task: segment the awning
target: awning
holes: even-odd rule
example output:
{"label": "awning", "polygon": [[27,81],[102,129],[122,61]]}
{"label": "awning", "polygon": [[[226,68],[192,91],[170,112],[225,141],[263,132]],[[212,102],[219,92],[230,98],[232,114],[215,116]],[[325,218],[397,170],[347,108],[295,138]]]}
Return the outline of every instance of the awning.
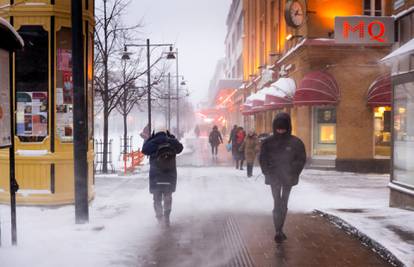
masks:
{"label": "awning", "polygon": [[410,53],[414,53],[414,38],[408,42],[392,52],[381,60],[382,61],[388,61],[394,58],[405,55]]}
{"label": "awning", "polygon": [[2,18],[0,18],[0,36],[2,36],[2,40],[0,43],[0,48],[10,51],[15,51],[15,50],[23,48],[24,44],[23,40],[10,23],[6,20]]}
{"label": "awning", "polygon": [[246,103],[242,105],[242,115],[248,116],[246,115],[252,115],[256,113],[258,111],[254,111],[252,108],[252,104],[248,102],[246,102]]}
{"label": "awning", "polygon": [[367,102],[368,106],[374,107],[385,106],[391,106],[392,103],[391,98],[392,87],[391,82],[391,78],[390,74],[389,74],[378,77],[378,78],[372,83],[368,90],[367,97]]}
{"label": "awning", "polygon": [[294,94],[296,89],[296,85],[294,80],[290,78],[280,78],[274,83],[270,86],[268,91],[266,92],[266,96],[264,104],[265,108],[269,110],[274,109],[279,109],[291,106]]}
{"label": "awning", "polygon": [[339,88],[334,78],[331,74],[325,72],[319,71],[315,71],[307,74],[304,77],[296,91],[293,100],[294,105],[335,105],[339,102],[340,94]]}

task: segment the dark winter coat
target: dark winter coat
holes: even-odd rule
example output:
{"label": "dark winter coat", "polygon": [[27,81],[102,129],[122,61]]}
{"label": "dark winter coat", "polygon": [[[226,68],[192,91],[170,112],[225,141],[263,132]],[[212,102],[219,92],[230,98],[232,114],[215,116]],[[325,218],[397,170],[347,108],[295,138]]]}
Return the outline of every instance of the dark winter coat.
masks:
{"label": "dark winter coat", "polygon": [[176,153],[177,154],[181,153],[183,149],[183,146],[175,137],[164,132],[159,132],[147,140],[144,144],[142,149],[142,153],[146,155],[150,156],[150,169],[149,174],[150,192],[152,193],[161,191],[166,192],[175,192],[176,188],[177,178],[177,170],[175,164],[175,157],[174,160],[174,167],[171,171],[165,172],[159,169],[156,164],[156,156],[159,146],[163,144],[169,143]]}
{"label": "dark winter coat", "polygon": [[228,143],[231,143],[232,145],[232,155],[235,160],[238,158],[239,150],[238,152],[239,146],[237,146],[237,133],[238,129],[237,127],[233,127],[232,131],[231,129],[230,137]]}
{"label": "dark winter coat", "polygon": [[245,159],[248,164],[253,164],[256,158],[257,153],[259,152],[260,146],[259,140],[257,136],[258,135],[248,135],[242,145],[241,150],[244,151]]}
{"label": "dark winter coat", "polygon": [[[262,171],[265,176],[265,183],[268,184],[285,185],[292,186],[298,184],[299,176],[303,169],[306,162],[306,154],[304,145],[302,141],[291,133],[291,122],[289,114],[285,113],[279,113],[273,122],[273,128],[274,134],[263,141],[261,148],[260,156],[259,160]],[[277,134],[276,129],[277,125],[287,125],[287,134]]]}
{"label": "dark winter coat", "polygon": [[209,137],[209,143],[213,146],[217,146],[222,143],[223,143],[222,135],[221,134],[217,129],[213,129],[210,134]]}

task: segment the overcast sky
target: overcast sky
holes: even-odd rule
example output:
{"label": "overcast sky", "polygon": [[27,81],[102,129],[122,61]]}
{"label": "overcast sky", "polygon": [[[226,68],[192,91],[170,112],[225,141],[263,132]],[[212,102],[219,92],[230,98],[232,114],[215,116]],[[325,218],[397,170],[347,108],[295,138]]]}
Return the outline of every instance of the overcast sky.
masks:
{"label": "overcast sky", "polygon": [[224,41],[226,33],[226,17],[232,0],[132,0],[126,19],[127,23],[136,23],[142,20],[144,24],[144,31],[142,38],[150,38],[152,43],[176,43],[179,50],[179,64],[180,74],[184,75],[192,92],[192,99],[198,102],[202,100],[206,97],[210,79],[213,75],[216,63],[222,57],[224,57]]}

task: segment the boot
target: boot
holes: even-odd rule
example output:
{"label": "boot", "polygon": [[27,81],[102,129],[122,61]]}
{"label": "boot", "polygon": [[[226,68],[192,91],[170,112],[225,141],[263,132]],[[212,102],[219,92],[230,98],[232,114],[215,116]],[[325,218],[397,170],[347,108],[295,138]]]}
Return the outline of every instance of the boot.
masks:
{"label": "boot", "polygon": [[164,223],[165,227],[169,228],[170,226],[170,215],[171,211],[168,211],[164,212]]}

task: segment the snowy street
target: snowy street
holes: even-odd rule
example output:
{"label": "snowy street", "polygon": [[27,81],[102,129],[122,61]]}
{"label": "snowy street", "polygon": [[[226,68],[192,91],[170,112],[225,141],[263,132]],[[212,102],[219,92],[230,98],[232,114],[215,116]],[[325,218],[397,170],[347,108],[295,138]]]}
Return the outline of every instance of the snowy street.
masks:
{"label": "snowy street", "polygon": [[[404,245],[393,232],[383,233],[380,225],[371,223],[367,217],[373,217],[376,210],[385,212],[388,177],[384,175],[360,175],[327,171],[305,170],[299,185],[293,189],[289,205],[289,212],[285,228],[288,239],[283,245],[276,246],[273,240],[274,232],[271,216],[272,199],[270,190],[265,184],[257,166],[254,178],[246,178],[246,173],[229,166],[193,167],[180,167],[177,191],[173,196],[173,209],[170,229],[157,224],[152,206],[152,196],[148,193],[147,165],[133,176],[120,177],[116,175],[96,177],[96,197],[90,204],[90,223],[85,225],[74,225],[74,207],[68,206],[55,208],[35,207],[19,207],[17,211],[19,244],[16,248],[10,245],[9,206],[0,206],[0,213],[2,236],[2,246],[0,250],[0,258],[4,260],[6,266],[195,266],[389,266],[380,257],[365,247],[356,239],[346,234],[325,219],[313,213],[316,208],[335,214],[344,213],[352,216],[352,211],[360,209],[359,217],[348,217],[376,229],[382,235],[388,235],[398,243],[389,245],[398,245],[401,258],[408,264],[412,259],[410,241]],[[402,210],[394,209],[401,216],[410,216]],[[389,221],[390,226],[398,223]],[[364,217],[364,212],[370,216]]]}

